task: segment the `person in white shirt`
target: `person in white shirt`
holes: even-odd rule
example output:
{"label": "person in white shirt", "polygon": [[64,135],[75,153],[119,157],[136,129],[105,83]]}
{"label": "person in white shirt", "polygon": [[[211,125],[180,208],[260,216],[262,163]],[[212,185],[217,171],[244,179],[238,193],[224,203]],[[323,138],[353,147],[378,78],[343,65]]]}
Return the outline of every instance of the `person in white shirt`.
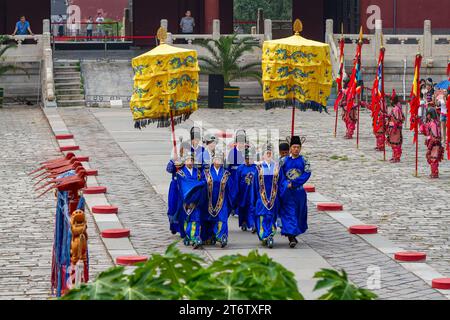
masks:
{"label": "person in white shirt", "polygon": [[104,21],[104,17],[103,17],[101,12],[98,12],[98,14],[95,22],[97,23],[97,32],[99,36],[104,36],[105,34],[103,26]]}

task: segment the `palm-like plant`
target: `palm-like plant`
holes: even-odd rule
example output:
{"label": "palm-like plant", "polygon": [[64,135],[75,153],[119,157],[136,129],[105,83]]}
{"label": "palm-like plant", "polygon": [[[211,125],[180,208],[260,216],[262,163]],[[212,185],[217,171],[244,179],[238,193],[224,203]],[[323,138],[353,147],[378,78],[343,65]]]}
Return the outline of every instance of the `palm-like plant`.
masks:
{"label": "palm-like plant", "polygon": [[4,36],[0,36],[0,45],[4,45],[0,50],[0,76],[11,70],[20,70],[24,71],[24,69],[14,65],[8,64],[3,63],[4,58],[2,58],[6,51],[17,46],[15,43],[7,43],[9,39],[8,37]]}
{"label": "palm-like plant", "polygon": [[[27,72],[24,68],[19,67],[15,65],[9,64],[4,63],[4,58],[2,57],[5,53],[8,50],[17,46],[15,43],[8,43],[9,38],[6,36],[0,36],[0,48],[0,76],[11,70],[12,71],[22,71],[29,76]],[[3,102],[3,88],[0,88],[0,107],[2,106]]]}
{"label": "palm-like plant", "polygon": [[238,39],[237,35],[223,36],[216,40],[202,40],[195,43],[204,48],[209,52],[210,56],[200,56],[199,59],[202,72],[208,74],[221,74],[224,78],[224,83],[226,87],[230,87],[230,82],[237,79],[246,78],[252,78],[258,80],[261,84],[261,77],[262,75],[260,62],[253,62],[242,64],[239,63],[239,59],[246,53],[252,52],[254,48],[260,47],[259,46],[252,37],[247,37]]}

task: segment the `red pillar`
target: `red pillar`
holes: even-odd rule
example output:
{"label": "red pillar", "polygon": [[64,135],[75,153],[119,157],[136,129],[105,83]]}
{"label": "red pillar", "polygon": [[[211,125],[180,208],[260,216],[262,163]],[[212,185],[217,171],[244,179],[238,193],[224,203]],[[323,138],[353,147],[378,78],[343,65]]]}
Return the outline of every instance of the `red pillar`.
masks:
{"label": "red pillar", "polygon": [[219,19],[219,0],[208,0],[203,3],[205,3],[204,7],[205,17],[205,33],[212,33],[212,24],[214,19]]}

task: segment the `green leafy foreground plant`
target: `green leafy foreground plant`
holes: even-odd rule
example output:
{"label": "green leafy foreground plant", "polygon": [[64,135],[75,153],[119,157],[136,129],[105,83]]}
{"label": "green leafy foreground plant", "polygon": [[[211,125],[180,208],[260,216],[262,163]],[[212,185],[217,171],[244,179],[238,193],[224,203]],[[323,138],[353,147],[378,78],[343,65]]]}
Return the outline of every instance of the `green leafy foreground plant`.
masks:
{"label": "green leafy foreground plant", "polygon": [[367,289],[359,288],[349,282],[345,271],[341,269],[341,274],[337,271],[329,269],[320,269],[322,270],[314,274],[314,278],[320,279],[315,286],[314,290],[328,288],[328,292],[318,298],[320,300],[372,300],[377,298],[377,295]]}
{"label": "green leafy foreground plant", "polygon": [[[94,282],[82,285],[70,291],[60,299],[69,300],[143,300],[147,299],[158,300],[178,300],[182,299],[191,300],[233,300],[243,300],[247,299],[262,300],[304,300],[298,289],[294,274],[270,258],[265,254],[261,255],[255,250],[250,252],[248,256],[238,255],[230,255],[222,257],[208,265],[202,258],[194,254],[182,253],[174,243],[169,246],[164,255],[153,254],[147,262],[139,264],[132,274],[126,275],[124,267],[114,267],[100,274]],[[360,296],[350,296],[353,291],[343,296],[333,292],[329,298],[342,297],[352,299]],[[324,273],[324,283],[319,281],[318,287],[326,287],[330,283],[328,274]],[[332,271],[324,269],[320,272]]]}

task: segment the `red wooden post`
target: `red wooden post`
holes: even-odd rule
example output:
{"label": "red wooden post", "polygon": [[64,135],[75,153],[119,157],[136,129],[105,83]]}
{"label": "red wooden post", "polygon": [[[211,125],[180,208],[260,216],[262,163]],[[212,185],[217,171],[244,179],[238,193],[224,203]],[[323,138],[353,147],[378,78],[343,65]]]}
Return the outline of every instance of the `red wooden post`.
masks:
{"label": "red wooden post", "polygon": [[336,109],[335,122],[334,136],[336,139],[337,131],[338,115],[339,107]]}
{"label": "red wooden post", "polygon": [[295,106],[293,106],[292,111],[292,117],[291,132],[291,137],[294,136],[294,131],[295,115]]}
{"label": "red wooden post", "polygon": [[174,124],[173,113],[171,109],[170,111],[171,123],[172,139],[173,145],[174,159],[175,161],[178,157],[177,153],[176,140],[175,129]]}

